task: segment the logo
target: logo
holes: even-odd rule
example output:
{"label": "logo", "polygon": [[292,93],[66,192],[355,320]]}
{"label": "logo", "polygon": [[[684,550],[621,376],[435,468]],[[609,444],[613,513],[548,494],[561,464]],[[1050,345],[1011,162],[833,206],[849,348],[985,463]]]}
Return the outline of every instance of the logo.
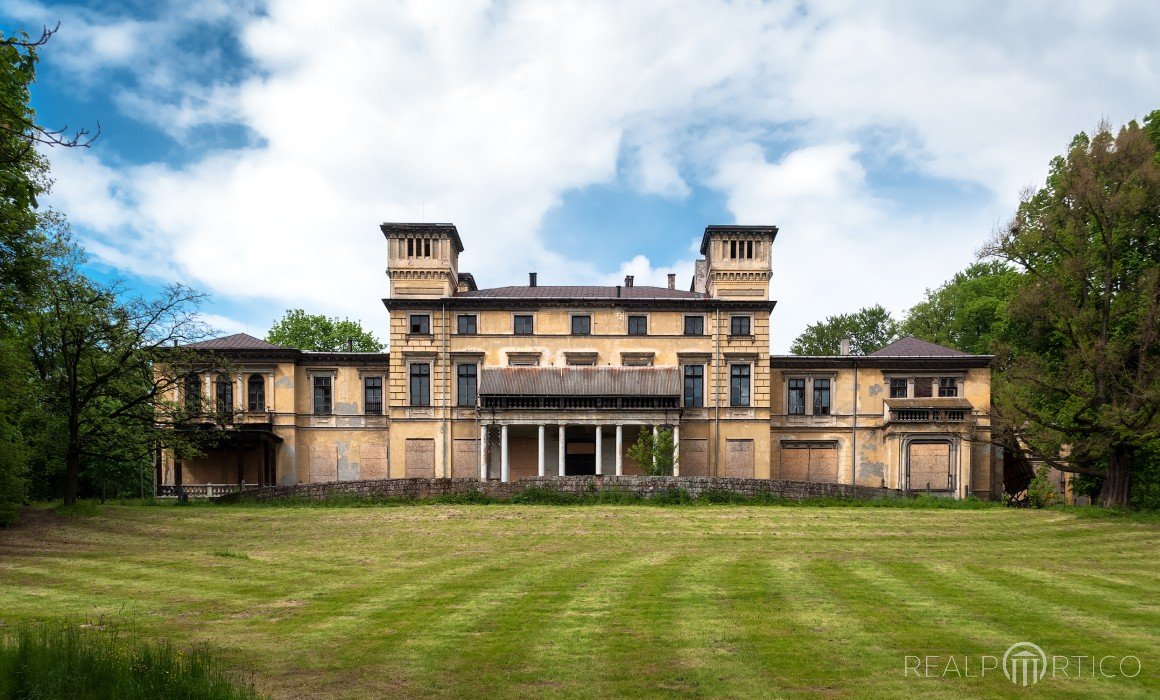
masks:
{"label": "logo", "polygon": [[1005,676],[1015,685],[1027,686],[1035,684],[1044,677],[1047,671],[1047,657],[1044,651],[1034,643],[1028,642],[1018,642],[1007,649],[1002,658],[1002,669]]}

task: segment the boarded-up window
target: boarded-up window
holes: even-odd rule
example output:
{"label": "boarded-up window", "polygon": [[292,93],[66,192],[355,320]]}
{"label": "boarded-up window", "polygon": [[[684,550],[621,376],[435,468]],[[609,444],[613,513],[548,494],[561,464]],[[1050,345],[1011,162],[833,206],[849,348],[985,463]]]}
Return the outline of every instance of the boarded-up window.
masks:
{"label": "boarded-up window", "polygon": [[707,439],[683,439],[680,444],[679,456],[680,460],[680,472],[682,476],[708,476],[707,449]]}
{"label": "boarded-up window", "polygon": [[453,443],[452,464],[452,478],[479,478],[479,439],[455,439]]}
{"label": "boarded-up window", "polygon": [[911,442],[908,447],[908,466],[909,488],[916,491],[927,490],[950,490],[950,442]]}
{"label": "boarded-up window", "polygon": [[749,439],[726,440],[725,477],[734,478],[754,478],[754,441]]}
{"label": "boarded-up window", "polygon": [[405,477],[410,478],[434,478],[434,472],[435,460],[433,439],[405,439]]}
{"label": "boarded-up window", "polygon": [[309,449],[310,459],[310,481],[314,483],[336,481],[338,477],[337,458],[337,445],[311,445]]}
{"label": "boarded-up window", "polygon": [[782,444],[780,478],[784,480],[823,483],[838,483],[838,452],[836,444],[828,442],[786,442]]}
{"label": "boarded-up window", "polygon": [[379,445],[365,445],[360,448],[360,463],[359,478],[366,480],[389,478],[386,446]]}

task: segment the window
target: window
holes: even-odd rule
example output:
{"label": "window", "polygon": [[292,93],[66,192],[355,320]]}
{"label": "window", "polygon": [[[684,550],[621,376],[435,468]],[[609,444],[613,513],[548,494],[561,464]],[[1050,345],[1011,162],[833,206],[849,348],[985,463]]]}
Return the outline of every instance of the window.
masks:
{"label": "window", "polygon": [[890,398],[906,398],[908,393],[907,383],[908,384],[907,378],[892,378],[890,381]]}
{"label": "window", "polygon": [[684,368],[684,407],[698,408],[703,406],[704,365],[686,365]]}
{"label": "window", "polygon": [[805,415],[805,379],[802,378],[788,379],[788,395],[787,412],[791,415]]}
{"label": "window", "polygon": [[628,318],[628,335],[647,335],[647,316],[639,315],[630,315]]}
{"label": "window", "polygon": [[477,333],[477,316],[473,314],[462,314],[457,316],[457,333],[461,335],[473,335]]}
{"label": "window", "polygon": [[813,384],[813,415],[830,415],[831,383],[829,379],[814,379]]}
{"label": "window", "polygon": [[231,379],[226,375],[220,375],[217,377],[215,390],[216,396],[216,404],[218,413],[223,414],[232,413],[234,409],[234,402],[233,385]]}
{"label": "window", "polygon": [[575,315],[571,317],[571,333],[574,335],[589,335],[591,332],[591,315]]}
{"label": "window", "polygon": [[533,315],[515,315],[513,318],[513,333],[519,335],[533,335]]}
{"label": "window", "polygon": [[957,397],[957,380],[953,377],[943,377],[939,379],[939,397]]}
{"label": "window", "polygon": [[565,352],[565,356],[566,364],[570,366],[596,366],[598,359],[598,354],[589,352]]}
{"label": "window", "polygon": [[410,314],[409,330],[409,334],[427,335],[431,333],[430,328],[430,314]]}
{"label": "window", "polygon": [[410,377],[410,406],[430,406],[430,365],[427,363],[411,363],[409,371]]}
{"label": "window", "polygon": [[477,402],[477,365],[473,363],[469,364],[458,364],[457,371],[457,405],[463,407],[474,407]]}
{"label": "window", "polygon": [[381,415],[383,411],[382,393],[383,389],[383,379],[379,376],[368,376],[364,378],[364,413],[372,415]]}
{"label": "window", "polygon": [[684,316],[684,334],[687,336],[699,336],[704,335],[704,316]]}
{"label": "window", "polygon": [[315,376],[313,381],[314,397],[314,415],[328,415],[332,413],[332,378],[328,376]]}
{"label": "window", "polygon": [[730,322],[730,336],[751,336],[751,316],[732,316]]}
{"label": "window", "polygon": [[750,375],[751,369],[748,364],[738,364],[736,365],[731,365],[730,374],[730,406],[750,406]]}
{"label": "window", "polygon": [[192,415],[200,413],[201,405],[201,380],[200,375],[194,373],[187,375],[184,379],[184,402],[186,412]]}
{"label": "window", "polygon": [[919,377],[914,380],[914,396],[917,398],[928,398],[932,397],[932,380],[928,377]]}
{"label": "window", "polygon": [[247,392],[248,396],[247,407],[249,412],[258,412],[265,411],[265,379],[262,375],[254,374],[248,378],[247,385]]}

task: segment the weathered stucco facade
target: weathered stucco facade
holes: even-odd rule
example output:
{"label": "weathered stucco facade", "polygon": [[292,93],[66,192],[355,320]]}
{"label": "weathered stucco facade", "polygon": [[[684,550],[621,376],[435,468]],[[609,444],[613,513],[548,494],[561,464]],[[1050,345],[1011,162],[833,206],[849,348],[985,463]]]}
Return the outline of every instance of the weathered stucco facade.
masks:
{"label": "weathered stucco facade", "polygon": [[[389,276],[389,353],[311,353],[278,347],[241,334],[194,345],[208,357],[204,370],[182,388],[232,405],[223,447],[180,463],[169,453],[158,459],[158,483],[171,486],[215,483],[286,484],[406,477],[516,479],[546,475],[641,474],[626,452],[641,430],[669,429],[676,438],[674,474],[796,480],[922,490],[958,496],[995,494],[1000,479],[994,473],[989,442],[989,360],[908,338],[869,356],[771,357],[769,283],[776,226],[707,226],[690,288],[634,286],[631,276],[618,286],[540,286],[533,272],[526,285],[477,290],[473,276],[459,271],[460,236],[451,224],[383,224]],[[229,375],[214,373],[213,359],[230,364]]]}

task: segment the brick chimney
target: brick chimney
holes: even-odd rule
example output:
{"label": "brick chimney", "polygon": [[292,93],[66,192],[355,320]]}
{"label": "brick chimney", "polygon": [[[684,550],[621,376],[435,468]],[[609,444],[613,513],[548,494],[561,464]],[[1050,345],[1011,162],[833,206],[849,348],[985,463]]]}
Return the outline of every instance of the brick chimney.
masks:
{"label": "brick chimney", "polygon": [[634,275],[626,275],[625,280],[624,287],[633,287]]}
{"label": "brick chimney", "polygon": [[840,342],[840,354],[845,356],[850,354],[851,339],[847,337],[848,338],[842,338]]}
{"label": "brick chimney", "polygon": [[537,287],[537,272],[529,272],[529,287]]}
{"label": "brick chimney", "polygon": [[668,285],[668,289],[672,290],[675,289],[676,279],[676,273],[670,273],[667,275]]}

